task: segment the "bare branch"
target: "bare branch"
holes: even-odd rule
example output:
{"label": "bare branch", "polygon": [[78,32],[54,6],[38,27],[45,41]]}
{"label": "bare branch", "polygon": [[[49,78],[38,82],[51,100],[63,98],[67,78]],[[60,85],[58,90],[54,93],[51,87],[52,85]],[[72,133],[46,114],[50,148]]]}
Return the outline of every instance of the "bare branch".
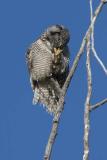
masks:
{"label": "bare branch", "polygon": [[84,119],[84,151],[83,160],[88,160],[89,158],[89,137],[90,121],[90,102],[92,91],[92,77],[91,72],[90,57],[90,34],[87,39],[87,58],[86,62],[87,74],[87,78],[88,88],[86,100],[85,104]]}
{"label": "bare branch", "polygon": [[[73,63],[72,68],[71,68],[68,76],[64,85],[62,89],[61,96],[58,107],[57,114],[55,114],[53,122],[52,130],[51,131],[48,142],[46,146],[44,157],[44,160],[50,160],[51,156],[51,154],[54,142],[55,142],[58,126],[60,119],[60,117],[64,107],[64,98],[68,87],[74,74],[77,67],[80,59],[82,55],[86,44],[87,38],[91,33],[92,26],[95,24],[96,19],[101,11],[102,8],[104,4],[104,2],[100,2],[100,3],[96,10],[90,25],[83,39],[79,50]],[[87,108],[89,107],[88,104],[88,99],[87,102]],[[86,160],[88,159],[83,159]],[[85,127],[87,127],[86,125]]]}
{"label": "bare branch", "polygon": [[53,120],[53,124],[50,136],[48,142],[47,146],[46,147],[45,153],[44,160],[50,160],[52,149],[53,144],[54,144],[57,133],[58,122],[54,121]]}
{"label": "bare branch", "polygon": [[61,110],[58,112],[59,113],[55,115],[53,121],[51,132],[49,137],[48,142],[46,146],[44,157],[44,160],[50,160],[53,146],[56,138],[58,127],[58,126],[60,119],[61,114],[63,106],[64,106],[64,98],[61,97],[59,104],[61,107],[60,106]]}
{"label": "bare branch", "polygon": [[90,111],[92,111],[105,104],[106,102],[107,104],[107,98],[95,104],[90,106]]}

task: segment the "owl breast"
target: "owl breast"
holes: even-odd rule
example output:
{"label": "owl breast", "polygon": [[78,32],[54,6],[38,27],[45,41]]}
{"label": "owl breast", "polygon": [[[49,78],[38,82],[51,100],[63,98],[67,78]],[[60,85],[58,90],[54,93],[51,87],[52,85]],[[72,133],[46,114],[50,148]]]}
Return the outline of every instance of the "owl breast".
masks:
{"label": "owl breast", "polygon": [[34,80],[41,80],[47,77],[49,77],[50,74],[51,76],[52,70],[52,54],[51,50],[47,47],[43,41],[39,39],[40,40],[37,40],[34,44],[33,42],[31,53],[32,51],[32,68],[31,73],[33,81]]}

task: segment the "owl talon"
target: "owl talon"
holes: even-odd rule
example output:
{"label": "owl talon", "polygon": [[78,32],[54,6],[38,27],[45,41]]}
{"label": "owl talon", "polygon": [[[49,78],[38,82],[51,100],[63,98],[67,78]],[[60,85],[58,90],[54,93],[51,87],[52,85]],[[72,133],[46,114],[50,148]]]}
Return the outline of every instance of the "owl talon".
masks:
{"label": "owl talon", "polygon": [[58,48],[54,48],[54,52],[55,56],[57,56],[61,54],[62,50],[60,48],[56,49]]}

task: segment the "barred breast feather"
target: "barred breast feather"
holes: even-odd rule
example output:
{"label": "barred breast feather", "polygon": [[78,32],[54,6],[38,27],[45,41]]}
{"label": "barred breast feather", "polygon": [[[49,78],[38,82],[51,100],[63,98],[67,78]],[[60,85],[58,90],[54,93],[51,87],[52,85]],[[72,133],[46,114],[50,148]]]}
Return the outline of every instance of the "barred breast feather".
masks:
{"label": "barred breast feather", "polygon": [[38,39],[35,43],[34,42],[29,50],[28,55],[29,59],[28,57],[28,63],[30,71],[30,74],[33,80],[41,80],[47,77],[49,77],[50,73],[51,75],[52,69],[52,55],[51,51],[41,39]]}
{"label": "barred breast feather", "polygon": [[60,87],[57,81],[53,79],[51,74],[52,74],[53,56],[49,43],[44,42],[40,39],[38,39],[35,43],[34,42],[28,50],[27,55],[27,61],[30,74],[30,79],[31,85],[33,89],[34,93],[33,104],[39,103],[46,107],[47,111],[51,113],[55,113],[56,109],[57,109],[58,101],[60,93]]}

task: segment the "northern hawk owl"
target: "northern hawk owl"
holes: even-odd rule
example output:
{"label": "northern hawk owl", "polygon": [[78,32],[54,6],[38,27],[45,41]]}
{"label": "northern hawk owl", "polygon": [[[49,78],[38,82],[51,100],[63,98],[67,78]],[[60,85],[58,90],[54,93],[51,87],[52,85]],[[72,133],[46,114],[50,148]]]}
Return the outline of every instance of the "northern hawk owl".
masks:
{"label": "northern hawk owl", "polygon": [[68,43],[70,38],[68,29],[61,25],[55,25],[48,27],[44,32],[35,42],[31,44],[30,48],[27,51],[26,55],[29,73],[30,75],[30,80],[32,89],[34,93],[33,104],[39,103],[43,104],[48,112],[55,114],[57,110],[59,100],[62,87],[65,81],[69,71],[69,54]]}

